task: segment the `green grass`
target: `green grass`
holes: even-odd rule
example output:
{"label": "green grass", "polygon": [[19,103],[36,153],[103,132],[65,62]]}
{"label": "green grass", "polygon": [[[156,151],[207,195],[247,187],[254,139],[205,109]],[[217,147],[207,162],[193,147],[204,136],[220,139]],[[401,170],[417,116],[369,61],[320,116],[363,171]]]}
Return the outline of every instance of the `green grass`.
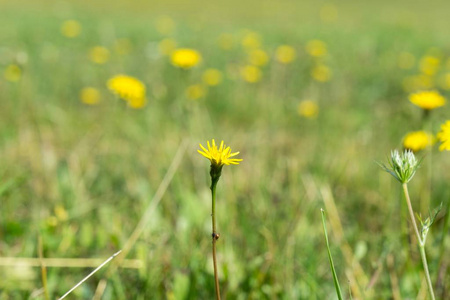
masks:
{"label": "green grass", "polygon": [[326,229],[325,212],[322,208],[321,210],[321,214],[324,232],[329,260],[331,272],[332,272],[334,285],[336,290],[336,294],[339,300],[342,300],[343,298],[341,289],[336,272],[333,261],[331,251],[330,253],[330,248],[329,243],[327,230]]}
{"label": "green grass", "polygon": [[[353,267],[345,259],[346,240],[368,279],[376,278],[369,289],[358,287],[376,299],[390,299],[393,289],[384,256],[392,255],[402,297],[415,299],[421,288],[421,267],[419,252],[409,244],[407,214],[398,185],[376,165],[394,148],[401,148],[402,137],[409,131],[422,129],[421,110],[410,103],[402,84],[405,77],[418,73],[417,62],[411,71],[398,68],[398,55],[406,50],[419,59],[437,47],[443,55],[438,78],[450,70],[444,65],[449,58],[448,18],[439,18],[450,6],[437,0],[431,8],[424,2],[399,1],[385,6],[346,1],[337,6],[339,17],[335,23],[322,23],[319,18],[321,3],[298,4],[294,1],[241,3],[233,0],[227,4],[167,1],[162,4],[145,4],[139,0],[132,6],[123,1],[96,4],[47,1],[0,1],[0,257],[38,257],[38,237],[42,236],[44,258],[108,258],[125,244],[152,200],[183,140],[189,144],[171,182],[127,258],[142,260],[144,269],[119,269],[110,275],[103,299],[211,299],[214,294],[210,230],[209,162],[197,153],[198,144],[214,138],[224,140],[245,159],[239,166],[225,167],[217,190],[218,258],[223,299],[329,299],[335,295],[318,209],[323,206],[322,188],[330,186],[339,217],[326,208],[329,218],[341,220],[345,240],[337,240],[332,221],[329,229],[331,250],[340,283],[350,287],[356,284],[345,272],[355,275]],[[414,209],[426,216],[428,205],[420,205],[431,187],[430,208],[442,203],[449,209],[450,156],[434,147],[424,160],[410,187]],[[298,58],[292,65],[282,66],[272,59],[263,69],[263,80],[252,85],[239,78],[239,70],[247,58],[240,44],[244,28],[260,33],[264,49],[272,57],[276,47],[285,43],[297,48]],[[40,268],[26,266],[0,267],[0,299],[44,299]],[[157,45],[165,36],[156,31],[155,22],[160,15],[170,15],[178,25],[173,37],[180,46],[195,48],[203,54],[203,64],[185,73],[173,67],[167,57],[158,54]],[[141,110],[131,110],[106,89],[106,80],[121,72],[141,79],[147,87],[148,106]],[[427,251],[431,277],[435,283],[441,267],[448,264],[442,230],[446,218],[442,212],[428,235]],[[94,268],[47,268],[47,283],[51,299],[60,297]],[[309,74],[315,61],[305,52],[305,44],[314,38],[326,42],[329,54],[325,61],[334,74],[330,82],[316,83]],[[196,101],[185,98],[186,86],[201,82],[202,71],[212,66],[224,72],[226,80]],[[108,274],[108,265],[75,291],[74,298],[91,299],[99,281]],[[100,89],[103,101],[97,106],[85,106],[79,99],[80,90],[88,85]],[[94,65],[87,56],[90,48],[99,44],[112,50],[111,59],[104,65]],[[306,98],[317,101],[320,110],[317,119],[306,119],[297,114],[298,103]],[[83,29],[79,38],[67,39],[59,33],[63,20],[78,19]],[[10,63],[19,63],[24,73],[20,81],[12,84],[3,78],[3,72]],[[430,115],[434,134],[449,116],[449,104]],[[112,51],[116,38],[126,38],[132,43],[131,53],[122,57]],[[236,43],[231,51],[220,50],[216,42],[222,32],[232,34]],[[448,296],[449,273],[445,273],[436,289],[437,298]],[[449,98],[450,92],[437,86],[442,94]]]}

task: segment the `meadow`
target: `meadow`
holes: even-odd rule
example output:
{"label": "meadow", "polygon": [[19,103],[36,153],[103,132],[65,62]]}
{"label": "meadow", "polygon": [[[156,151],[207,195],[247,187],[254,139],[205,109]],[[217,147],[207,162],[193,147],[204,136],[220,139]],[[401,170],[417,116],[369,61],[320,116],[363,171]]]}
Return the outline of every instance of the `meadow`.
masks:
{"label": "meadow", "polygon": [[[335,267],[346,299],[429,299],[417,245],[400,185],[376,163],[386,161],[392,149],[412,148],[422,165],[408,185],[415,213],[426,216],[442,203],[442,208],[429,232],[426,245],[428,263],[437,300],[450,298],[449,245],[450,154],[436,136],[450,116],[450,75],[449,4],[444,1],[405,1],[368,3],[353,1],[228,1],[224,3],[200,1],[75,1],[0,1],[0,299],[57,299],[118,250],[125,249],[126,257],[115,258],[71,294],[66,299],[214,299],[214,278],[211,249],[211,221],[210,162],[196,151],[209,140],[226,141],[242,160],[238,165],[224,166],[217,188],[216,216],[218,229],[217,254],[222,299],[336,299],[321,219],[321,207],[326,211],[327,226]],[[429,110],[412,103],[411,94],[429,90],[447,99],[446,104]],[[404,143],[410,132],[427,133],[424,146]]]}

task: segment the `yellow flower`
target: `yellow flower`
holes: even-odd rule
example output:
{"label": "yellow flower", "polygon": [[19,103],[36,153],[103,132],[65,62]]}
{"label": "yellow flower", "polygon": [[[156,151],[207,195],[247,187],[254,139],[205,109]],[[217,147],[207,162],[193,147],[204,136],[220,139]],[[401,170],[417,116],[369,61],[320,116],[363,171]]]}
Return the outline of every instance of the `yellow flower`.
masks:
{"label": "yellow flower", "polygon": [[110,90],[114,93],[119,96],[126,101],[127,101],[129,106],[133,108],[141,108],[145,106],[146,102],[146,90],[145,86],[142,82],[135,78],[130,76],[124,75],[118,75],[108,80],[107,85]]}
{"label": "yellow flower", "polygon": [[81,25],[78,21],[74,20],[68,20],[64,22],[61,27],[61,33],[66,37],[70,38],[74,38],[81,34]]}
{"label": "yellow flower", "polygon": [[253,65],[260,67],[266,65],[269,60],[269,56],[268,55],[264,50],[258,49],[253,49],[248,52],[248,62]]}
{"label": "yellow flower", "polygon": [[260,47],[261,45],[261,39],[260,35],[256,33],[251,31],[247,31],[244,36],[242,40],[242,46],[247,49],[256,49]]}
{"label": "yellow flower", "polygon": [[399,68],[407,70],[413,68],[415,63],[416,59],[413,54],[406,52],[401,52],[398,58],[398,64]]}
{"label": "yellow flower", "polygon": [[18,65],[14,64],[10,64],[5,70],[4,73],[4,77],[7,81],[12,82],[18,82],[21,78],[22,74],[22,70],[21,69]]}
{"label": "yellow flower", "polygon": [[187,88],[185,94],[186,92],[186,97],[192,100],[196,100],[204,96],[205,95],[205,91],[203,87],[201,85],[197,84],[196,85],[192,85]]}
{"label": "yellow flower", "polygon": [[204,83],[210,86],[216,86],[221,83],[223,77],[222,72],[216,69],[211,68],[206,70],[205,70],[202,77]]}
{"label": "yellow flower", "polygon": [[316,57],[318,58],[323,57],[327,54],[327,50],[326,45],[323,41],[317,40],[311,40],[313,41],[309,41],[306,46],[306,50],[311,56]]}
{"label": "yellow flower", "polygon": [[326,82],[330,80],[332,76],[332,73],[330,68],[322,64],[319,64],[312,69],[311,74],[314,80],[321,82]]}
{"label": "yellow flower", "polygon": [[199,52],[195,50],[186,48],[181,48],[174,51],[171,56],[171,60],[173,65],[181,68],[188,69],[195,66],[199,64],[201,60],[201,56]]}
{"label": "yellow flower", "polygon": [[101,98],[101,96],[100,92],[96,89],[92,87],[85,87],[87,88],[83,88],[80,93],[80,101],[88,105],[95,105],[99,103]]}
{"label": "yellow flower", "polygon": [[304,116],[302,117],[313,119],[317,117],[318,116],[319,108],[315,101],[309,100],[303,100],[305,101],[301,101],[298,106],[298,111],[299,115]]}
{"label": "yellow flower", "polygon": [[234,44],[234,39],[232,35],[230,34],[224,33],[219,36],[218,43],[220,48],[224,50],[229,50],[233,48]]}
{"label": "yellow flower", "polygon": [[418,92],[410,95],[409,100],[415,105],[425,110],[431,110],[439,107],[444,106],[446,101],[444,97],[440,95],[437,91],[421,91],[423,92]]}
{"label": "yellow flower", "polygon": [[172,18],[171,18],[167,16],[161,16],[163,17],[159,17],[156,21],[156,28],[159,33],[163,35],[169,35],[173,33],[175,29],[176,25]]}
{"label": "yellow flower", "polygon": [[54,211],[55,215],[59,221],[67,221],[69,216],[68,213],[64,207],[65,206],[60,205],[56,205],[58,206],[55,206]]}
{"label": "yellow flower", "polygon": [[448,120],[443,124],[441,125],[441,129],[439,133],[438,132],[437,137],[441,142],[442,143],[439,148],[440,151],[444,151],[445,150],[450,151],[450,120]]}
{"label": "yellow flower", "polygon": [[417,152],[426,148],[432,145],[433,145],[434,141],[433,139],[433,135],[430,134],[424,131],[414,131],[416,132],[411,132],[406,135],[403,139],[403,146],[406,150],[410,150],[414,152]]}
{"label": "yellow flower", "polygon": [[255,83],[261,80],[262,74],[262,72],[258,67],[250,65],[247,65],[241,69],[241,75],[243,79],[247,82],[251,83]]}
{"label": "yellow flower", "polygon": [[426,56],[422,58],[420,62],[420,68],[421,72],[427,75],[431,76],[435,74],[438,70],[440,65],[440,61],[439,58],[432,56]]}
{"label": "yellow flower", "polygon": [[332,22],[337,20],[338,16],[338,11],[335,5],[331,4],[324,4],[320,10],[320,19],[324,22]]}
{"label": "yellow flower", "polygon": [[226,146],[222,140],[218,149],[214,139],[212,141],[212,147],[209,141],[207,141],[207,149],[200,144],[199,146],[203,150],[197,150],[201,155],[207,158],[211,161],[211,165],[216,167],[220,167],[224,165],[238,165],[241,160],[243,159],[231,158],[239,154],[239,152],[232,153],[230,147],[226,147]]}
{"label": "yellow flower", "polygon": [[125,38],[120,38],[122,39],[117,39],[114,44],[114,50],[120,55],[126,55],[130,53],[132,49],[132,45],[130,41],[129,40]]}
{"label": "yellow flower", "polygon": [[89,56],[92,62],[96,63],[97,64],[102,64],[106,63],[109,59],[110,55],[110,51],[106,48],[101,46],[97,46],[92,48],[91,49],[89,52]]}
{"label": "yellow flower", "polygon": [[292,46],[286,45],[282,45],[276,48],[275,57],[277,61],[283,64],[287,64],[291,63],[295,60],[296,56],[296,52],[294,48]]}
{"label": "yellow flower", "polygon": [[446,90],[450,90],[450,73],[446,73],[443,77],[441,83],[442,88]]}
{"label": "yellow flower", "polygon": [[177,45],[175,40],[170,38],[167,38],[158,43],[158,48],[159,52],[163,55],[169,55],[176,49],[176,45]]}

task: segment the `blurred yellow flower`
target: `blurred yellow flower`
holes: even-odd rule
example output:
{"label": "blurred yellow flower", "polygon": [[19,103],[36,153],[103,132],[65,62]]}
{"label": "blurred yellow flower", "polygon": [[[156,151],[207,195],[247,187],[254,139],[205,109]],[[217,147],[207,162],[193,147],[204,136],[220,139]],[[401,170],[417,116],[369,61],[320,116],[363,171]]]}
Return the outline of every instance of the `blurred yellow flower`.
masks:
{"label": "blurred yellow flower", "polygon": [[416,59],[413,54],[412,54],[408,52],[401,52],[398,58],[398,64],[399,68],[407,70],[413,68],[415,63]]}
{"label": "blurred yellow flower", "polygon": [[64,221],[68,220],[68,214],[64,206],[60,205],[56,205],[54,209],[55,216],[56,216],[59,221]]}
{"label": "blurred yellow flower", "polygon": [[403,86],[406,91],[411,92],[415,92],[419,90],[429,89],[433,87],[434,85],[433,78],[427,75],[423,74],[418,74],[420,75],[414,75],[406,77],[403,81]]}
{"label": "blurred yellow flower", "polygon": [[439,149],[440,151],[444,151],[445,150],[450,151],[450,120],[448,120],[443,124],[441,125],[441,129],[439,133],[438,132],[437,137],[442,144],[440,145]]}
{"label": "blurred yellow flower", "polygon": [[18,65],[14,64],[9,64],[11,65],[7,66],[4,72],[4,77],[7,81],[12,82],[17,82],[21,79],[22,75],[22,71],[20,67]]}
{"label": "blurred yellow flower", "polygon": [[58,221],[57,217],[53,216],[49,216],[46,220],[47,225],[51,227],[56,227],[58,225]]}
{"label": "blurred yellow flower", "polygon": [[219,36],[218,43],[219,47],[224,50],[230,50],[233,48],[234,44],[234,39],[232,35],[230,34],[224,33]]}
{"label": "blurred yellow flower", "polygon": [[332,76],[332,72],[330,68],[325,65],[321,64],[319,64],[314,67],[311,72],[311,76],[312,76],[314,80],[321,82],[326,82],[330,80]]}
{"label": "blurred yellow flower", "polygon": [[131,98],[128,102],[128,106],[134,109],[140,109],[144,107],[145,107],[147,101],[145,97],[143,98]]}
{"label": "blurred yellow flower", "polygon": [[261,39],[260,35],[254,32],[250,31],[246,31],[246,32],[242,40],[242,46],[247,49],[256,49],[260,47],[261,45]]}
{"label": "blurred yellow flower", "polygon": [[424,91],[420,92],[414,93],[409,96],[409,100],[415,105],[425,110],[431,110],[439,107],[444,106],[446,101],[445,98],[436,91]]}
{"label": "blurred yellow flower", "polygon": [[306,46],[306,50],[308,53],[310,55],[317,58],[324,57],[326,54],[327,56],[327,49],[326,45],[323,41],[317,40],[312,40],[308,42]]}
{"label": "blurred yellow flower", "polygon": [[423,57],[420,61],[420,69],[423,74],[431,76],[435,74],[438,70],[440,65],[440,61],[439,58],[432,56],[428,56],[430,55]]}
{"label": "blurred yellow flower", "polygon": [[90,87],[85,87],[87,88],[83,88],[80,93],[80,99],[84,104],[91,105],[95,105],[99,103],[101,98],[101,94],[100,93],[96,88]]}
{"label": "blurred yellow flower", "polygon": [[450,73],[445,73],[447,74],[444,74],[442,79],[441,82],[441,87],[446,90],[450,90]]}
{"label": "blurred yellow flower", "polygon": [[78,21],[74,20],[68,20],[64,22],[61,27],[61,33],[66,37],[70,38],[74,38],[81,34],[81,25]]}
{"label": "blurred yellow flower", "polygon": [[253,65],[260,67],[266,65],[269,60],[269,56],[268,55],[264,50],[260,49],[253,49],[248,52],[248,62]]}
{"label": "blurred yellow flower", "polygon": [[222,72],[216,69],[211,68],[206,70],[205,70],[202,77],[204,83],[210,86],[216,86],[222,82],[222,78],[223,78]]}
{"label": "blurred yellow flower", "polygon": [[156,28],[159,33],[163,35],[169,35],[173,33],[175,29],[176,25],[172,18],[171,18],[167,16],[160,16],[156,21]]}
{"label": "blurred yellow flower", "polygon": [[426,148],[433,145],[434,142],[433,135],[424,131],[414,131],[416,132],[411,132],[406,135],[403,139],[403,145],[404,149],[414,151],[412,152],[417,152]]}
{"label": "blurred yellow flower", "polygon": [[182,68],[187,69],[191,68],[197,65],[201,62],[201,55],[198,51],[191,49],[185,48],[181,48],[173,51],[171,55],[171,59],[172,63],[174,66]]}
{"label": "blurred yellow flower", "polygon": [[129,40],[125,38],[120,38],[122,39],[117,39],[114,44],[114,51],[120,55],[126,55],[130,53],[132,49],[132,45],[130,41]]}
{"label": "blurred yellow flower", "polygon": [[281,45],[277,47],[275,54],[275,59],[279,62],[283,64],[287,64],[291,63],[295,60],[296,56],[296,51],[292,46],[286,45]]}
{"label": "blurred yellow flower", "polygon": [[238,165],[242,159],[232,158],[240,153],[238,152],[231,153],[231,148],[226,146],[222,140],[219,147],[216,146],[214,138],[212,141],[212,147],[209,141],[207,141],[207,149],[200,144],[199,146],[203,150],[197,150],[199,154],[200,154],[210,160],[212,165],[217,167],[221,167],[224,165]]}
{"label": "blurred yellow flower", "polygon": [[146,102],[146,89],[144,84],[139,80],[133,77],[125,75],[118,75],[108,80],[107,85],[110,90],[114,93],[119,96],[124,100],[127,101],[129,106],[133,108],[141,108],[145,106]]}
{"label": "blurred yellow flower", "polygon": [[100,46],[96,46],[92,48],[91,48],[89,52],[89,56],[91,60],[91,61],[97,64],[104,64],[109,60],[110,56],[110,52],[107,48]]}
{"label": "blurred yellow flower", "polygon": [[250,65],[247,65],[241,69],[241,75],[243,79],[247,82],[251,83],[255,83],[261,80],[262,76],[262,72],[258,67]]}
{"label": "blurred yellow flower", "polygon": [[193,85],[192,85],[187,88],[185,93],[187,98],[192,100],[196,100],[204,96],[205,94],[205,90],[201,85],[197,84]]}
{"label": "blurred yellow flower", "polygon": [[158,43],[158,48],[159,52],[163,55],[170,55],[176,48],[177,44],[175,40],[170,38],[166,38],[164,39]]}
{"label": "blurred yellow flower", "polygon": [[316,102],[311,100],[304,100],[300,102],[298,106],[298,111],[299,115],[304,117],[307,118],[313,119],[317,117],[319,112],[319,108]]}
{"label": "blurred yellow flower", "polygon": [[323,22],[333,22],[337,20],[338,16],[338,11],[336,6],[332,4],[326,4],[322,6],[320,10],[320,18],[322,21]]}

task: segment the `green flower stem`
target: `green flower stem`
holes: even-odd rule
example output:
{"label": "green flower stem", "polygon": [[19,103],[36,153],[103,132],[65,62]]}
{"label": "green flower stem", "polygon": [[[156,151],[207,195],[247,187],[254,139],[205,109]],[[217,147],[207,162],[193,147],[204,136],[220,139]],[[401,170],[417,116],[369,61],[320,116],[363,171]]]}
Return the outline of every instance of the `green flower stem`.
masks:
{"label": "green flower stem", "polygon": [[415,218],[410,199],[408,190],[407,185],[408,184],[404,183],[402,185],[410,216],[414,229],[419,244],[419,248],[421,256],[423,266],[424,270],[430,295],[432,300],[435,300],[435,298],[432,284],[431,279],[428,268],[425,250],[425,242],[421,237],[416,223]]}
{"label": "green flower stem", "polygon": [[221,167],[215,169],[215,166],[211,165],[211,173],[210,171],[212,181],[211,184],[212,204],[212,244],[213,260],[214,270],[215,284],[216,300],[220,300],[220,291],[218,275],[217,269],[216,246],[216,242],[218,238],[216,230],[215,206],[216,190],[217,183],[219,180],[221,173]]}
{"label": "green flower stem", "polygon": [[433,286],[431,280],[431,276],[430,278],[429,272],[426,255],[425,249],[425,245],[421,245],[419,249],[420,249],[420,252],[424,270],[426,277],[427,282],[430,294],[432,300],[435,300],[435,294],[434,296]]}
{"label": "green flower stem", "polygon": [[414,230],[420,246],[422,245],[422,240],[418,229],[413,210],[410,199],[408,190],[407,185],[408,184],[404,183],[402,185],[407,205],[411,220],[412,221]]}

